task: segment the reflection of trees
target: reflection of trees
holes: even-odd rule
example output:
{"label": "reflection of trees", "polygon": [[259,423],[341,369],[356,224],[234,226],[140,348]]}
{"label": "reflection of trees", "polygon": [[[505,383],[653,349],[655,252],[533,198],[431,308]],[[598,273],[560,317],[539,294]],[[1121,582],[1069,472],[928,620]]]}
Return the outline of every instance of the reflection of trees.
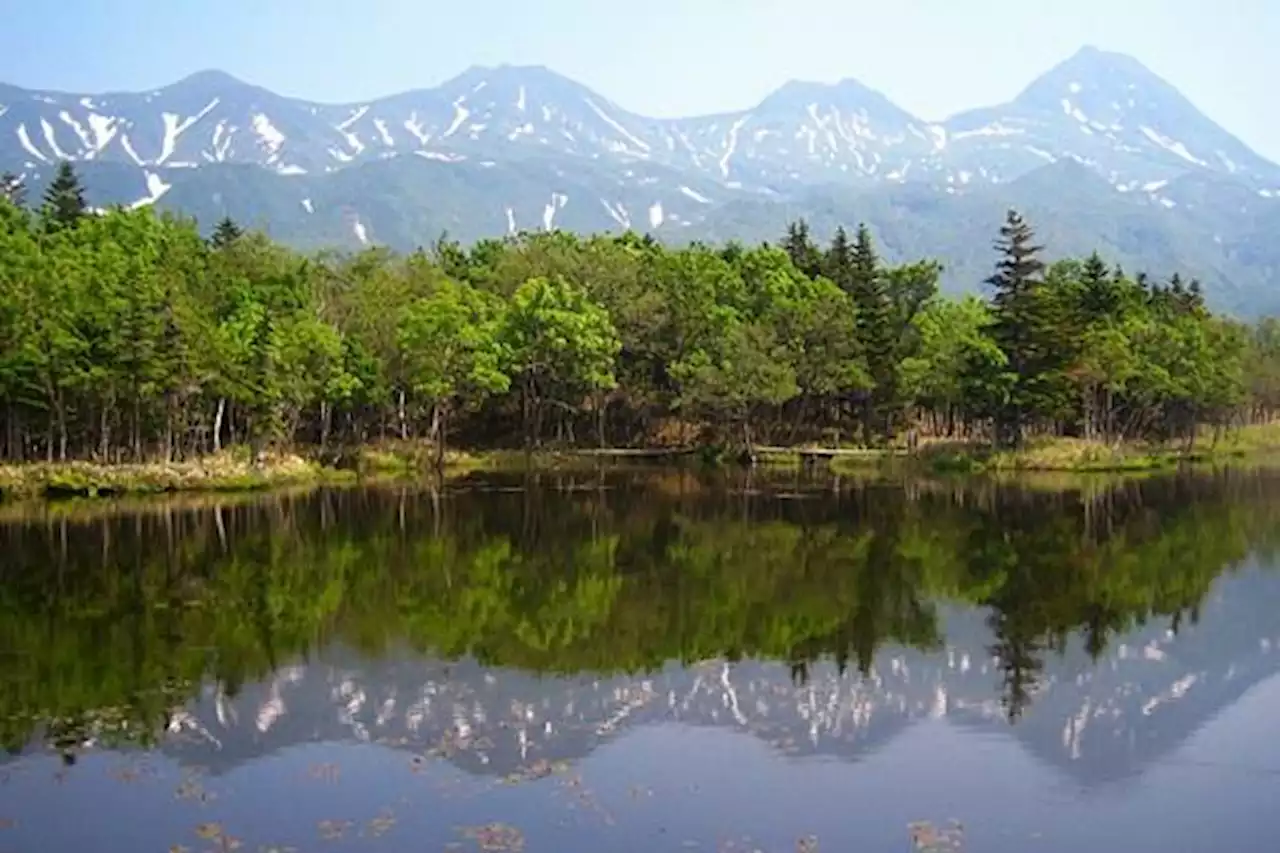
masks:
{"label": "reflection of trees", "polygon": [[833,498],[787,501],[717,488],[654,490],[621,480],[608,491],[541,488],[479,494],[463,488],[441,500],[413,493],[359,492],[294,497],[220,509],[205,508],[0,527],[6,565],[0,572],[0,647],[22,653],[0,656],[0,737],[12,747],[24,743],[37,723],[58,743],[150,737],[206,678],[217,679],[230,692],[295,656],[339,640],[372,654],[402,643],[426,653],[548,673],[647,671],[671,660],[766,658],[788,662],[799,681],[821,657],[868,672],[878,649],[890,642],[928,650],[942,644],[936,605],[952,600],[986,609],[1000,663],[1006,711],[1014,718],[1032,701],[1043,661],[1078,631],[1096,657],[1116,635],[1158,614],[1191,619],[1214,578],[1253,549],[1275,545],[1279,479],[1226,474],[1153,481],[1088,494],[1035,492],[994,484],[975,489],[867,487]]}

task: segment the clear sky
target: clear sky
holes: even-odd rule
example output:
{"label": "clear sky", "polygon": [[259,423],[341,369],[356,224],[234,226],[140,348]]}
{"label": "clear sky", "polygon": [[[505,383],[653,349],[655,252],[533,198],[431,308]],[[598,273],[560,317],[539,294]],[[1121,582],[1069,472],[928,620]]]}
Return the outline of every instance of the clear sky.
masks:
{"label": "clear sky", "polygon": [[788,79],[831,81],[853,76],[925,119],[938,119],[964,108],[1007,100],[1038,74],[1086,44],[1131,54],[1180,89],[1214,119],[1271,159],[1280,160],[1280,116],[1274,89],[1280,78],[1280,0],[782,0],[53,0],[0,0],[0,81],[31,87],[86,91],[154,88],[196,70],[215,67],[278,92],[323,101],[349,102],[436,84],[474,64],[543,64],[582,82],[630,110],[660,117],[746,108]]}

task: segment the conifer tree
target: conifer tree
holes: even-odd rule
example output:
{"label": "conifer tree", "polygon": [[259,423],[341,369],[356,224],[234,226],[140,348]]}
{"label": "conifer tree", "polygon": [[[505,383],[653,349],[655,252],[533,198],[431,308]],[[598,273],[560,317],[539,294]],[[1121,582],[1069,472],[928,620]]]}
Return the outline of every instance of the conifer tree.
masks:
{"label": "conifer tree", "polygon": [[1082,325],[1113,315],[1118,309],[1118,295],[1119,271],[1117,267],[1117,277],[1113,278],[1112,272],[1096,250],[1087,258],[1082,266],[1080,280],[1082,288],[1081,301],[1082,317],[1078,318]]}
{"label": "conifer tree", "polygon": [[853,282],[853,247],[844,226],[838,227],[830,245],[823,256],[821,264],[821,272],[844,291],[852,296]]}
{"label": "conifer tree", "polygon": [[897,361],[895,349],[895,329],[885,277],[869,231],[865,224],[859,224],[854,240],[849,277],[849,292],[857,310],[857,322],[869,369],[875,386],[868,406],[864,408],[864,430],[866,441],[871,442],[877,418],[883,421],[878,432],[887,434],[889,419],[886,411],[893,407],[897,393]]}
{"label": "conifer tree", "polygon": [[210,245],[215,249],[221,250],[227,248],[243,236],[243,229],[229,216],[224,216],[218,223],[210,239]]}
{"label": "conifer tree", "polygon": [[53,179],[43,197],[43,217],[45,222],[54,227],[70,228],[75,226],[80,219],[87,213],[88,208],[84,195],[84,190],[79,178],[70,162],[64,160],[59,163]]}
{"label": "conifer tree", "polygon": [[783,242],[783,247],[795,267],[810,278],[815,278],[823,273],[823,255],[812,239],[808,223],[803,218],[790,224]]}
{"label": "conifer tree", "polygon": [[1021,442],[1028,412],[1030,384],[1034,380],[1035,368],[1041,357],[1044,301],[1041,297],[1045,265],[1038,257],[1043,248],[1035,243],[1033,230],[1016,210],[1010,209],[995,246],[1000,255],[994,274],[985,281],[996,290],[992,300],[993,325],[992,336],[1006,358],[1009,371],[1013,374],[1014,386],[1011,398],[997,418],[997,437],[1002,443],[1015,445]]}

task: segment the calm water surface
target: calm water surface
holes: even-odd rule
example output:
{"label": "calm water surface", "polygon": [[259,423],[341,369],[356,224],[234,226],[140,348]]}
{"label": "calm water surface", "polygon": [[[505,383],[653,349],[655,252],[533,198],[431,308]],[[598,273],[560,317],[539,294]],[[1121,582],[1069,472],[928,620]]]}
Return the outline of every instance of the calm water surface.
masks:
{"label": "calm water surface", "polygon": [[913,851],[1275,851],[1280,777],[1280,474],[1232,472],[1060,489],[1047,484],[843,483],[827,479],[705,479],[684,472],[616,472],[467,479],[442,491],[373,489],[240,499],[187,499],[150,503],[0,508],[0,853],[114,851]]}

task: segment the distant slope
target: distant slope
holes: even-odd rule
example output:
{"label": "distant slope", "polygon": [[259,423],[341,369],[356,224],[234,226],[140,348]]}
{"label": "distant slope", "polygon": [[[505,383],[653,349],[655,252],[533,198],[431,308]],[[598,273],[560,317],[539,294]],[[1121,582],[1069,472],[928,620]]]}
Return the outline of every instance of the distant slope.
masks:
{"label": "distant slope", "polygon": [[465,241],[527,229],[642,230],[666,240],[775,238],[790,219],[805,216],[823,233],[866,219],[893,257],[935,256],[947,263],[949,287],[971,288],[986,275],[993,232],[1008,205],[1024,209],[1053,253],[1076,254],[1096,248],[1133,270],[1198,276],[1215,306],[1248,315],[1280,309],[1280,251],[1272,241],[1280,215],[1280,169],[1210,120],[1174,88],[1131,57],[1085,47],[1033,81],[1010,103],[969,110],[937,124],[919,119],[855,79],[830,84],[791,81],[748,110],[674,120],[643,117],[544,67],[474,67],[439,86],[354,104],[332,105],[287,98],[217,71],[201,72],[151,92],[87,94],[27,90],[0,84],[0,169],[22,174],[37,194],[60,158],[77,162],[94,204],[152,204],[194,216],[207,227],[226,214],[298,246],[352,248],[375,243],[410,249],[447,232]]}

